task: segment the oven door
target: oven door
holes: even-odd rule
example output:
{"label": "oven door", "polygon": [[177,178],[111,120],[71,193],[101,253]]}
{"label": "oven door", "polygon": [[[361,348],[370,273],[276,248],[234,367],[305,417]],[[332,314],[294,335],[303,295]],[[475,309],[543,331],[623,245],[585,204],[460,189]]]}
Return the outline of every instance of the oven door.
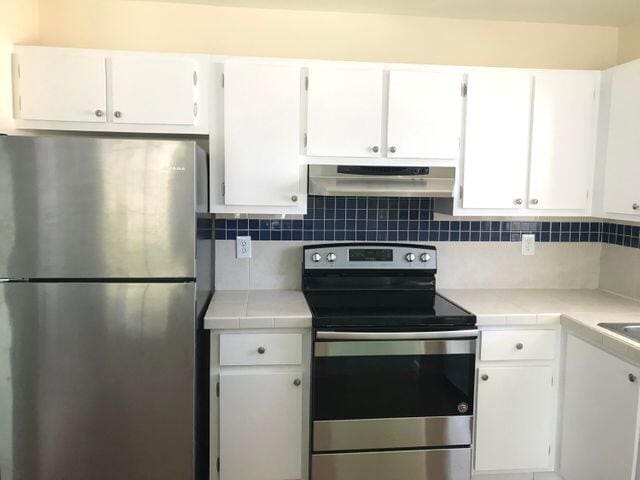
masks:
{"label": "oven door", "polygon": [[314,346],[313,394],[313,449],[314,453],[375,450],[380,449],[405,449],[467,446],[471,445],[476,342],[477,330],[452,332],[335,332],[317,331]]}

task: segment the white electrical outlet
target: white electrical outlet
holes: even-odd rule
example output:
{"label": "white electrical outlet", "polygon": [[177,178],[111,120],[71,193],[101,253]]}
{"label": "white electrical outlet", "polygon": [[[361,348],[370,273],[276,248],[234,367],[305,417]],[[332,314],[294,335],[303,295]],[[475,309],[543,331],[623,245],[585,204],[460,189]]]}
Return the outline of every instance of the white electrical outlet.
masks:
{"label": "white electrical outlet", "polygon": [[251,236],[236,236],[236,258],[252,258],[251,241]]}
{"label": "white electrical outlet", "polygon": [[535,234],[522,234],[522,255],[526,256],[530,256],[535,254]]}

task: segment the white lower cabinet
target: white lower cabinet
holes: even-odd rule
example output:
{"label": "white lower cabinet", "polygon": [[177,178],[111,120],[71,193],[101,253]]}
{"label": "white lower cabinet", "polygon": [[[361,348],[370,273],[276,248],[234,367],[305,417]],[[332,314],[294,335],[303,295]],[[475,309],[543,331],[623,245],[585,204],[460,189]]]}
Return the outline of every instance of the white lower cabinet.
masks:
{"label": "white lower cabinet", "polygon": [[213,331],[211,337],[211,395],[210,416],[211,480],[308,480],[309,417],[311,339],[309,330],[282,329],[263,329],[249,331],[235,330]]}
{"label": "white lower cabinet", "polygon": [[550,468],[550,451],[552,439],[553,395],[552,379],[553,375],[552,366],[519,366],[517,367],[484,367],[479,369],[477,408],[478,415],[477,422],[475,467],[477,471],[520,470],[534,470]]}
{"label": "white lower cabinet", "polygon": [[563,409],[562,416],[562,445],[560,463],[560,472],[566,480],[631,480],[636,478],[636,467],[638,444],[638,409],[640,369],[570,334],[567,340]]}
{"label": "white lower cabinet", "polygon": [[244,373],[236,371],[220,375],[220,480],[284,480],[301,478],[302,472],[302,380],[302,372],[275,372]]}
{"label": "white lower cabinet", "polygon": [[474,473],[512,474],[528,472],[553,471],[556,432],[557,370],[558,328],[530,328],[512,327],[496,329],[484,329],[481,333],[477,383]]}

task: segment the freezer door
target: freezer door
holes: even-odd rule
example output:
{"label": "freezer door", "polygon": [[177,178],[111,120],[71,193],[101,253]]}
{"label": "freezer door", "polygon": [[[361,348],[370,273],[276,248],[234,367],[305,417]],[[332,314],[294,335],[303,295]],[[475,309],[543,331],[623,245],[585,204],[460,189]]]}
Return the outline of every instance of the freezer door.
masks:
{"label": "freezer door", "polygon": [[195,287],[193,283],[169,284],[142,284],[0,283],[0,479],[5,480],[190,480],[194,478],[194,346],[195,336],[194,305]]}
{"label": "freezer door", "polygon": [[206,182],[200,178],[206,170],[206,158],[193,142],[100,139],[68,137],[7,137],[0,139],[0,278],[165,278],[194,277],[195,239],[195,213],[198,205],[206,202]]}

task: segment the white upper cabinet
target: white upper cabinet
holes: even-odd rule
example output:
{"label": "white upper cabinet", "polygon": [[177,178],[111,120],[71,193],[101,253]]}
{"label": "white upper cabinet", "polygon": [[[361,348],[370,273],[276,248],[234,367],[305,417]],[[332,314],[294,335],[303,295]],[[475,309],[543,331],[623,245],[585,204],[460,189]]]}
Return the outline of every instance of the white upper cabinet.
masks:
{"label": "white upper cabinet", "polygon": [[604,212],[615,214],[640,215],[640,94],[637,89],[640,84],[640,62],[633,62],[615,68],[612,73],[611,96],[611,103],[609,115],[604,196]]}
{"label": "white upper cabinet", "polygon": [[115,56],[110,59],[112,86],[112,121],[116,123],[193,125],[197,114],[196,98],[197,74],[195,62],[189,59],[172,57],[149,56],[142,59],[135,55]]}
{"label": "white upper cabinet", "polygon": [[536,74],[533,113],[529,208],[544,210],[588,210],[590,203],[589,192],[592,186],[594,166],[597,111],[596,90],[598,86],[599,72],[550,72]]}
{"label": "white upper cabinet", "polygon": [[550,447],[553,441],[553,410],[554,402],[552,382],[552,366],[512,366],[508,367],[481,367],[478,371],[477,416],[475,458],[475,471],[541,470],[550,468]]}
{"label": "white upper cabinet", "polygon": [[388,114],[387,155],[394,158],[457,159],[459,156],[462,107],[462,95],[461,90],[463,79],[461,74],[411,71],[391,71],[389,75],[389,103]]}
{"label": "white upper cabinet", "polygon": [[300,160],[301,70],[298,66],[229,62],[224,65],[224,178],[225,186],[224,203],[228,206],[247,207],[237,209],[236,213],[247,211],[262,213],[250,207],[279,207],[269,213],[306,213],[306,183]]}
{"label": "white upper cabinet", "polygon": [[208,130],[208,75],[210,67],[206,56],[102,51],[46,47],[16,46],[13,60],[14,96],[16,127],[22,129],[70,130],[77,131],[206,134]]}
{"label": "white upper cabinet", "polygon": [[528,73],[495,70],[469,73],[468,88],[465,151],[464,155],[463,208],[488,209],[499,209],[522,208],[526,206],[526,186],[528,170],[532,85],[532,75]]}
{"label": "white upper cabinet", "polygon": [[383,73],[381,69],[360,69],[321,67],[309,67],[308,78],[307,145],[306,152],[308,156],[350,157],[380,157],[382,149],[381,141],[383,96]]}
{"label": "white upper cabinet", "polygon": [[560,472],[565,480],[636,480],[636,460],[638,448],[638,418],[640,369],[621,360],[612,355],[569,334],[567,341],[565,363],[564,407],[562,414],[562,443],[560,465]]}
{"label": "white upper cabinet", "polygon": [[43,48],[22,49],[15,55],[14,64],[17,71],[15,109],[16,119],[73,122],[105,123],[107,118],[106,87],[106,59],[104,55],[84,54],[74,51]]}

